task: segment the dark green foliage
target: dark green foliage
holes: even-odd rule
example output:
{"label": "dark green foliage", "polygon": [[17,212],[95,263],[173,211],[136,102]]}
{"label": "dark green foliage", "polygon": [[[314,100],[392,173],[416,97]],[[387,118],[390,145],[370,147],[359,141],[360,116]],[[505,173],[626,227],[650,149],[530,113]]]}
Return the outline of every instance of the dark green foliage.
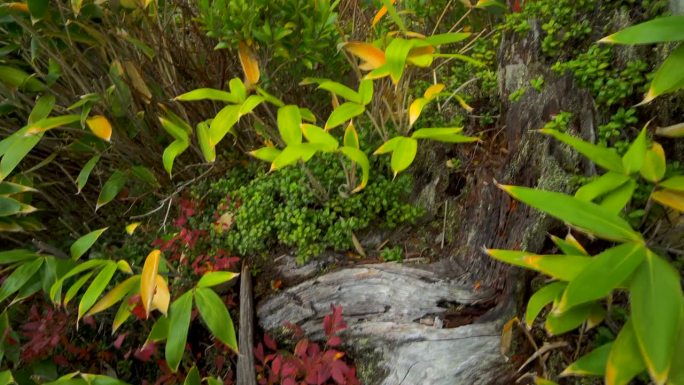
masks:
{"label": "dark green foliage", "polygon": [[387,247],[383,248],[380,252],[380,257],[385,261],[392,261],[401,262],[403,259],[403,252],[401,246],[396,246],[392,248]]}
{"label": "dark green foliage", "polygon": [[[635,126],[639,121],[636,115],[636,108],[630,108],[626,109],[621,107],[610,119],[606,124],[599,126],[599,134],[598,143],[606,145],[611,141],[611,138],[617,138],[622,135],[622,131],[626,128]],[[621,155],[626,150],[626,146],[616,146]]]}
{"label": "dark green foliage", "polygon": [[240,41],[253,42],[269,50],[269,56],[288,61],[294,61],[309,69],[335,56],[334,51],[339,38],[335,25],[337,14],[329,0],[238,0],[204,0],[199,2],[200,14],[200,21],[208,31],[208,35],[219,40],[218,48],[236,48]]}
{"label": "dark green foliage", "polygon": [[[347,183],[339,158],[333,154],[322,154],[307,163],[307,167],[328,193],[328,199],[321,199],[312,187],[304,169],[300,167],[288,167],[273,173],[264,174],[255,170],[238,172],[208,186],[211,196],[221,198],[225,212],[232,213],[232,224],[228,230],[223,231],[211,226],[212,238],[230,251],[245,256],[260,254],[270,251],[278,245],[296,248],[299,259],[303,262],[329,248],[340,251],[352,248],[351,234],[360,232],[373,224],[392,229],[401,224],[414,222],[422,213],[422,209],[406,203],[405,199],[412,189],[411,175],[400,174],[394,181],[380,173],[374,174],[366,188],[357,194],[338,193],[338,187]],[[245,176],[253,172],[254,178],[249,182]],[[217,215],[222,215],[224,211],[217,211]]]}
{"label": "dark green foliage", "polygon": [[565,111],[561,111],[561,112],[555,115],[552,120],[546,123],[544,127],[546,129],[551,129],[563,132],[565,132],[568,128],[572,118],[573,113]]}

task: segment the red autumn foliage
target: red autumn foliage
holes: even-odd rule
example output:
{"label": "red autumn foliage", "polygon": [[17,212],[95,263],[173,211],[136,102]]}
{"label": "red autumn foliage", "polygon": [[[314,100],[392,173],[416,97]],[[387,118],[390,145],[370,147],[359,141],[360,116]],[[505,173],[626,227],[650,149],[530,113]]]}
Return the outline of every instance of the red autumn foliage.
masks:
{"label": "red autumn foliage", "polygon": [[[346,328],[342,315],[342,307],[331,306],[331,314],[325,316],[323,324],[326,337],[326,344],[322,347],[317,343],[302,337],[297,343],[292,353],[278,350],[276,342],[269,335],[264,335],[264,343],[259,343],[255,349],[254,353],[258,363],[256,364],[257,378],[260,385],[333,385],[359,385],[355,367],[344,359],[345,354],[333,348],[342,343],[338,333]],[[267,354],[266,349],[272,352]]]}

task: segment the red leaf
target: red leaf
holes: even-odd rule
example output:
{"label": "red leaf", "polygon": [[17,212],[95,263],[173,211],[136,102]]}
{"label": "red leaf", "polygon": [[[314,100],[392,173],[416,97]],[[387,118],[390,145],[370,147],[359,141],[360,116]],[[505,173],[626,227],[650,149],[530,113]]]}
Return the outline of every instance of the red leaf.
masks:
{"label": "red leaf", "polygon": [[334,335],[328,339],[327,345],[331,347],[335,347],[339,346],[342,342],[341,338],[338,336]]}
{"label": "red leaf", "polygon": [[296,385],[296,382],[294,378],[290,377],[286,378],[281,382],[281,385]]}
{"label": "red leaf", "polygon": [[275,374],[280,374],[281,365],[282,361],[282,357],[281,356],[277,356],[273,361],[271,368]]}
{"label": "red leaf", "polygon": [[256,359],[263,363],[264,361],[264,348],[262,343],[260,341],[254,350],[254,355]]}
{"label": "red leaf", "polygon": [[149,342],[151,343],[146,344],[139,349],[135,351],[134,356],[137,359],[143,362],[149,362],[156,351],[156,346],[154,342]]}
{"label": "red leaf", "polygon": [[300,358],[304,356],[306,352],[309,343],[308,339],[304,338],[299,341],[296,345],[294,351],[295,356],[300,357]]}
{"label": "red leaf", "polygon": [[116,338],[116,339],[113,345],[116,349],[120,349],[125,338],[128,334],[128,332],[126,332],[121,334]]}

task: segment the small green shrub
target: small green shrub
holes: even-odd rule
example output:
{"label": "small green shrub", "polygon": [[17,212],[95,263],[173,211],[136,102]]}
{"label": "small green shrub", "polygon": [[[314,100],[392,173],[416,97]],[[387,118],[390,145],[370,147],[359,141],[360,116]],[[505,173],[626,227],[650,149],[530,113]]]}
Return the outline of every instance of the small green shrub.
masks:
{"label": "small green shrub", "polygon": [[387,262],[392,261],[399,262],[403,262],[403,251],[400,246],[396,246],[392,248],[386,247],[380,251],[380,255],[382,259]]}
{"label": "small green shrub", "polygon": [[544,129],[550,129],[562,132],[566,132],[568,128],[573,115],[571,112],[561,111],[553,117],[551,121],[547,122],[544,127]]}
{"label": "small green shrub", "polygon": [[[412,223],[421,216],[423,210],[404,201],[412,189],[411,175],[401,174],[394,180],[379,172],[369,182],[365,189],[354,194],[338,193],[338,187],[346,183],[345,173],[336,154],[321,154],[307,165],[311,173],[329,193],[328,200],[321,201],[312,187],[304,169],[299,167],[286,167],[277,172],[265,174],[257,169],[245,170],[204,187],[211,191],[211,196],[218,199],[219,208],[218,215],[230,213],[232,220],[229,230],[222,230],[210,225],[214,222],[213,217],[204,219],[206,228],[210,231],[215,242],[229,250],[244,256],[263,254],[279,245],[295,248],[299,261],[303,262],[329,248],[340,251],[352,248],[352,233],[357,234],[373,224],[392,229],[402,224]],[[250,172],[253,177],[249,182],[246,177]]]}

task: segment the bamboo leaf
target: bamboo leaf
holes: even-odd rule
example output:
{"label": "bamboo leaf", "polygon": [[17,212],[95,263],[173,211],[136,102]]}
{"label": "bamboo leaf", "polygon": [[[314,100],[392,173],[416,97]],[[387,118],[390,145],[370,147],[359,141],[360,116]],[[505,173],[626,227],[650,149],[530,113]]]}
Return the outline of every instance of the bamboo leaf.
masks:
{"label": "bamboo leaf", "polygon": [[102,188],[98,197],[96,205],[96,211],[101,207],[110,202],[119,194],[125,185],[127,178],[126,174],[119,170],[115,170],[109,178],[105,183]]}
{"label": "bamboo leaf", "polygon": [[679,274],[671,265],[648,249],[645,261],[638,267],[631,280],[630,289],[631,318],[641,354],[651,377],[656,384],[664,384],[668,376],[677,339],[682,322],[682,293]]}
{"label": "bamboo leaf", "polygon": [[0,287],[0,303],[23,287],[34,275],[40,268],[43,264],[45,258],[38,258],[32,261],[24,263],[9,274]]}
{"label": "bamboo leaf", "polygon": [[640,133],[630,146],[628,150],[624,155],[622,159],[624,173],[628,175],[636,172],[641,169],[645,159],[647,148],[646,127],[644,127]]}
{"label": "bamboo leaf", "polygon": [[184,381],[183,385],[201,385],[201,379],[197,366],[193,366],[188,373]]}
{"label": "bamboo leaf", "polygon": [[156,280],[161,254],[161,250],[153,250],[148,255],[145,260],[141,274],[140,283],[140,291],[141,301],[146,314],[146,319],[150,314],[156,286]]}
{"label": "bamboo leaf", "polygon": [[641,234],[631,229],[630,225],[623,219],[600,206],[590,202],[585,202],[570,196],[560,193],[515,186],[508,186],[500,185],[498,186],[514,198],[519,200],[528,205],[566,222],[585,231],[606,239],[620,241],[642,241]]}
{"label": "bamboo leaf", "polygon": [[237,105],[228,105],[219,111],[210,124],[209,134],[210,132],[211,143],[215,146],[224,138],[227,133],[231,132],[233,128],[239,119],[241,106]]}
{"label": "bamboo leaf", "polygon": [[361,80],[359,87],[358,92],[360,96],[360,104],[364,105],[368,105],[372,100],[374,92],[374,86],[372,80]]}
{"label": "bamboo leaf", "polygon": [[54,128],[64,126],[80,121],[80,115],[61,115],[63,116],[51,117],[42,119],[36,122],[29,125],[26,134],[27,136],[39,134]]}
{"label": "bamboo leaf", "polygon": [[643,244],[633,243],[626,243],[606,250],[592,258],[590,263],[581,270],[569,283],[555,311],[564,312],[574,306],[606,297],[615,289],[621,286],[626,281],[645,258],[646,250]]}
{"label": "bamboo leaf", "polygon": [[667,58],[657,70],[643,101],[640,104],[648,103],[660,95],[676,91],[680,89],[684,88],[684,71],[681,70],[684,65],[684,44],[680,44]]}
{"label": "bamboo leaf", "polygon": [[412,102],[409,108],[409,125],[412,126],[420,115],[424,106],[429,103],[429,99],[422,97],[418,98]]}
{"label": "bamboo leaf", "polygon": [[394,2],[391,0],[381,0],[384,7],[387,11],[394,23],[399,27],[401,31],[406,32],[407,32],[407,29],[401,18],[399,16],[393,4]]}
{"label": "bamboo leaf", "polygon": [[302,132],[300,127],[302,123],[300,111],[298,107],[294,105],[288,105],[278,109],[277,120],[279,132],[283,140],[288,146],[302,144]]}
{"label": "bamboo leaf", "polygon": [[309,124],[301,124],[301,130],[303,134],[307,141],[311,143],[320,144],[323,151],[330,152],[335,151],[339,146],[338,141],[331,135],[327,132],[321,128],[317,126]]}
{"label": "bamboo leaf", "polygon": [[637,186],[637,183],[633,179],[629,179],[628,182],[607,194],[603,198],[600,203],[600,206],[604,208],[608,211],[614,214],[618,214],[623,211],[624,207],[628,204],[632,197]]}
{"label": "bamboo leaf", "polygon": [[424,39],[425,42],[431,45],[436,46],[450,44],[462,41],[466,39],[472,35],[471,33],[463,32],[453,32],[451,33],[438,34],[430,36]]}
{"label": "bamboo leaf", "polygon": [[239,58],[242,69],[245,76],[245,82],[248,86],[257,84],[259,80],[260,76],[259,65],[255,54],[252,48],[247,45],[246,43],[241,41],[238,47]]}
{"label": "bamboo leaf", "polygon": [[87,313],[86,316],[91,316],[109,308],[120,301],[138,288],[140,283],[140,275],[136,275],[130,277],[117,285],[97,302],[93,306]]}
{"label": "bamboo leaf", "polygon": [[359,104],[363,104],[362,99],[360,94],[346,86],[340,83],[328,80],[324,80],[324,81],[320,83],[318,88],[328,91],[351,102]]}
{"label": "bamboo leaf", "polygon": [[566,281],[571,281],[587,266],[591,263],[592,258],[581,255],[540,255],[524,251],[493,249],[485,249],[485,252],[495,259],[510,264],[535,270],[548,275],[554,278]]}
{"label": "bamboo leaf", "polygon": [[257,95],[249,95],[240,107],[239,116],[241,117],[250,113],[259,105],[265,101],[264,97]]}
{"label": "bamboo leaf", "polygon": [[270,172],[293,164],[301,160],[305,162],[309,160],[314,155],[317,150],[317,147],[310,143],[300,143],[300,144],[288,146],[272,161]]}
{"label": "bamboo leaf", "polygon": [[89,128],[95,136],[108,142],[111,140],[112,130],[111,124],[107,118],[101,115],[98,115],[91,118],[86,119],[86,123]]}
{"label": "bamboo leaf", "polygon": [[253,151],[249,152],[249,155],[261,160],[269,162],[273,162],[281,153],[281,150],[274,147],[267,146]]}
{"label": "bamboo leaf", "polygon": [[626,183],[630,178],[625,174],[609,171],[591,182],[586,184],[579,188],[575,194],[576,198],[583,201],[589,202],[603,195],[616,189]]}
{"label": "bamboo leaf", "polygon": [[189,142],[180,140],[174,140],[170,145],[166,147],[162,155],[162,162],[167,173],[171,176],[174,162],[176,157],[182,154],[189,146]]}
{"label": "bamboo leaf", "polygon": [[577,328],[590,318],[592,312],[599,312],[604,311],[601,306],[595,303],[589,303],[574,307],[565,312],[558,314],[553,311],[546,317],[545,328],[550,335],[560,335]]}
{"label": "bamboo leaf", "polygon": [[415,158],[417,150],[417,140],[412,138],[401,137],[401,140],[397,143],[396,147],[392,153],[391,163],[391,167],[395,177],[400,172],[409,167]]}
{"label": "bamboo leaf", "polygon": [[221,101],[226,103],[237,104],[238,102],[237,98],[229,92],[224,91],[215,89],[207,88],[199,88],[183,94],[176,97],[174,100],[183,101],[193,101],[210,100]]}
{"label": "bamboo leaf", "polygon": [[463,131],[463,127],[451,127],[449,128],[424,128],[414,131],[411,137],[417,139],[430,139],[442,137],[450,135],[457,134]]}
{"label": "bamboo leaf", "polygon": [[202,288],[212,287],[229,281],[239,276],[239,273],[236,273],[224,271],[218,271],[214,272],[209,272],[204,274],[197,283],[197,287]]}
{"label": "bamboo leaf", "polygon": [[247,91],[244,83],[238,78],[232,78],[229,82],[229,87],[231,94],[235,96],[239,103],[244,103],[247,97]]}
{"label": "bamboo leaf", "polygon": [[651,194],[651,199],[665,206],[670,207],[680,212],[684,212],[684,192],[668,190],[666,189],[656,191]]}
{"label": "bamboo leaf", "polygon": [[212,144],[209,131],[209,125],[205,122],[201,122],[197,125],[196,130],[198,141],[199,146],[205,160],[210,163],[214,162],[216,158],[215,146]]}
{"label": "bamboo leaf", "polygon": [[325,125],[325,130],[329,130],[338,126],[349,120],[362,114],[365,112],[365,107],[359,104],[351,102],[346,102],[341,105],[333,110],[328,119]]}
{"label": "bamboo leaf", "polygon": [[434,84],[429,87],[428,88],[424,93],[423,97],[430,101],[437,97],[441,91],[445,88],[445,85],[441,83],[437,83],[439,84]]}
{"label": "bamboo leaf", "polygon": [[608,358],[613,345],[613,343],[611,342],[594,349],[590,352],[574,362],[563,371],[559,376],[601,376],[605,375]]}
{"label": "bamboo leaf", "polygon": [[344,146],[339,149],[342,153],[362,168],[362,177],[360,183],[352,190],[352,194],[358,192],[364,189],[369,179],[370,167],[369,161],[365,153],[354,147]]}
{"label": "bamboo leaf", "polygon": [[193,295],[193,291],[188,291],[175,300],[170,306],[167,342],[165,348],[165,357],[169,367],[173,373],[177,371],[184,352],[191,318]]}
{"label": "bamboo leaf", "polygon": [[542,310],[545,307],[561,295],[568,283],[558,281],[549,284],[536,291],[530,298],[527,305],[525,316],[525,321],[528,327],[532,327],[534,321]]}
{"label": "bamboo leaf", "polygon": [[583,155],[601,167],[613,172],[623,173],[624,169],[622,160],[614,150],[599,146],[593,144],[574,137],[568,134],[559,132],[551,129],[543,129],[539,132],[550,135],[562,142],[570,146]]}
{"label": "bamboo leaf", "polygon": [[109,227],[105,227],[91,232],[81,237],[72,244],[70,248],[70,251],[72,259],[75,260],[79,259],[86,251],[92,247],[92,246],[97,240]]}
{"label": "bamboo leaf", "polygon": [[609,353],[606,365],[605,374],[605,383],[608,385],[625,385],[629,384],[632,378],[643,371],[646,367],[641,356],[631,320],[627,320],[618,335]]}
{"label": "bamboo leaf", "polygon": [[117,269],[117,263],[108,260],[105,265],[95,277],[84,294],[79,304],[78,311],[77,323],[83,316],[95,303],[109,283]]}
{"label": "bamboo leaf", "polygon": [[85,274],[76,281],[67,291],[64,298],[63,302],[63,306],[67,306],[69,302],[73,299],[78,292],[83,286],[92,276],[93,272],[88,272],[90,273]]}
{"label": "bamboo leaf", "polygon": [[621,44],[649,44],[653,43],[679,41],[684,40],[684,31],[681,27],[684,23],[684,15],[678,15],[658,18],[626,28],[618,32],[603,38],[598,42]]}
{"label": "bamboo leaf", "polygon": [[406,67],[406,60],[410,51],[415,45],[415,40],[407,40],[399,38],[394,38],[387,47],[385,54],[390,77],[395,85],[398,83]]}
{"label": "bamboo leaf", "polygon": [[359,137],[354,125],[351,121],[345,130],[343,141],[344,146],[353,148],[360,149]]}
{"label": "bamboo leaf", "polygon": [[93,169],[100,159],[102,157],[99,155],[95,155],[87,162],[81,170],[76,180],[77,188],[77,194],[81,194],[80,193],[87,182],[91,173]]}
{"label": "bamboo leaf", "polygon": [[211,289],[207,288],[197,288],[195,291],[195,299],[197,304],[197,308],[202,319],[214,336],[237,353],[238,349],[237,340],[232,320],[228,311],[220,297]]}
{"label": "bamboo leaf", "polygon": [[680,192],[684,192],[684,176],[674,176],[672,177],[667,179],[659,184],[660,187],[670,190]]}

